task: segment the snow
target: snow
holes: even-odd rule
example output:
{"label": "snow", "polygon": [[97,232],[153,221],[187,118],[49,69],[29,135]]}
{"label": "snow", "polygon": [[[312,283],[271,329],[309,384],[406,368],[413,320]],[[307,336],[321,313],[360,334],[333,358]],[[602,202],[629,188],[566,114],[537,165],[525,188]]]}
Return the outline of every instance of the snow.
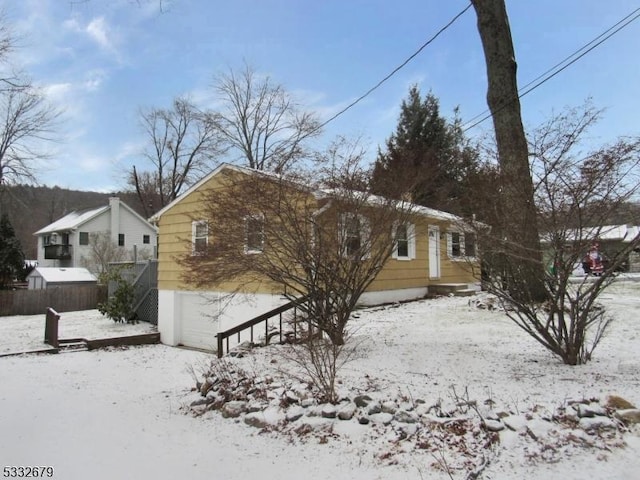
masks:
{"label": "snow", "polygon": [[95,276],[85,268],[75,267],[76,268],[46,267],[38,267],[29,273],[28,277],[41,276],[47,283],[70,282],[96,282],[97,280]]}
{"label": "snow", "polygon": [[[136,324],[130,324],[116,323],[96,310],[65,312],[60,313],[58,329],[60,339],[78,338],[93,339],[107,338],[156,332],[156,327],[146,322],[140,322]],[[0,355],[37,350],[42,350],[48,348],[44,341],[45,315],[0,317]]]}
{"label": "snow", "polygon": [[[392,457],[394,437],[380,424],[361,425],[357,422],[304,416],[303,420],[311,425],[335,426],[325,437],[297,437],[257,429],[236,418],[224,418],[214,410],[195,417],[185,408],[199,396],[190,389],[196,384],[190,370],[201,371],[213,360],[209,354],[155,344],[142,347],[49,355],[26,355],[0,358],[0,457],[4,465],[53,465],[56,479],[171,479],[176,478],[277,479],[449,479],[448,475],[432,466],[443,459],[413,451],[401,442]],[[340,391],[369,395],[381,403],[401,396],[451,402],[453,393],[479,400],[491,399],[496,405],[517,412],[511,418],[518,431],[501,430],[495,456],[480,478],[499,480],[523,478],[534,480],[638,478],[640,467],[640,430],[632,428],[622,436],[627,446],[605,450],[583,446],[598,439],[581,429],[570,430],[574,442],[556,451],[557,457],[545,462],[546,453],[523,432],[548,438],[550,442],[561,442],[558,430],[539,418],[527,422],[525,412],[550,410],[574,399],[601,399],[614,393],[635,404],[640,404],[640,337],[635,313],[640,306],[640,283],[618,281],[602,297],[615,321],[589,364],[573,368],[561,364],[498,311],[478,310],[465,298],[443,298],[361,310],[353,320],[353,342],[358,345],[358,357],[342,369]],[[141,325],[118,325],[91,312],[63,313],[61,323],[72,336],[100,336],[116,327],[132,332]],[[27,344],[43,337],[44,317],[0,317],[0,353],[7,350],[6,342],[18,334]],[[228,360],[248,365],[263,376],[284,366],[277,346],[255,350],[246,357]],[[268,410],[269,421],[280,421],[283,412]],[[453,478],[464,478],[460,472],[453,472]]]}
{"label": "snow", "polygon": [[94,217],[97,216],[106,211],[111,207],[105,206],[97,208],[71,212],[65,216],[41,229],[35,232],[34,235],[38,235],[46,233],[51,233],[74,229]]}

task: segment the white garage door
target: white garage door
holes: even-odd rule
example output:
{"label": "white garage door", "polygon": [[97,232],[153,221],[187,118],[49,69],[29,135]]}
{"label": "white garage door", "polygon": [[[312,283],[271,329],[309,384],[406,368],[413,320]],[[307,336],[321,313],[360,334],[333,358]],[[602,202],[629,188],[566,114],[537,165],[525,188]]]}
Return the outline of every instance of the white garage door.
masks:
{"label": "white garage door", "polygon": [[193,293],[178,293],[179,299],[180,337],[179,344],[186,346],[209,350],[215,350],[216,346],[216,334],[218,330],[218,320],[213,316],[218,310],[217,305],[207,300],[200,295]]}

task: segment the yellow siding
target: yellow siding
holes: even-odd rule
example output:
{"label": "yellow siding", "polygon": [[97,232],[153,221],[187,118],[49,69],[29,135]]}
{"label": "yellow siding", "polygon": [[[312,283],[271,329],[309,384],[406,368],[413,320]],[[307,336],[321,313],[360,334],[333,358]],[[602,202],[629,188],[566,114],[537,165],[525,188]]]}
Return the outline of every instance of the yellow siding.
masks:
{"label": "yellow siding", "polygon": [[[431,284],[444,283],[468,283],[477,281],[468,262],[461,260],[453,261],[448,258],[446,235],[441,235],[440,242],[441,276],[439,280],[429,280],[428,224],[439,225],[441,233],[446,233],[448,225],[441,221],[432,221],[422,217],[416,220],[415,230],[416,248],[416,258],[411,260],[399,260],[391,258],[387,261],[383,269],[371,285],[368,290],[375,291],[425,287]],[[193,286],[186,284],[183,279],[183,270],[176,259],[190,252],[191,248],[192,221],[198,219],[203,197],[203,192],[211,188],[216,188],[218,181],[214,177],[189,194],[162,215],[158,223],[159,233],[159,270],[158,274],[159,288],[163,290],[194,290]],[[255,293],[281,293],[281,288],[265,279],[253,284],[251,290]],[[215,287],[216,291],[234,291],[241,282]]]}

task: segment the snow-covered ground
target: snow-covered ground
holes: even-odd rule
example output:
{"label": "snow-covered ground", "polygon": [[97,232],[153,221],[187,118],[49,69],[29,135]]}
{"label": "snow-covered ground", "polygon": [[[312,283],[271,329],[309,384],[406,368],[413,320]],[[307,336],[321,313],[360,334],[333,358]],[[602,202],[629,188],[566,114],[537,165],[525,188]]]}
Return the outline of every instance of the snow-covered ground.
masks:
{"label": "snow-covered ground", "polygon": [[[150,333],[156,331],[156,327],[146,322],[140,322],[136,324],[116,323],[104,316],[97,310],[90,310],[86,311],[64,312],[60,315],[58,332],[60,339],[76,338],[95,339]],[[40,315],[0,317],[0,355],[4,354],[44,349],[49,346],[44,343],[45,315]]]}
{"label": "snow-covered ground", "polygon": [[[308,436],[303,439],[275,432],[266,433],[213,411],[196,418],[185,408],[199,396],[189,390],[196,384],[189,371],[202,369],[212,357],[200,352],[155,345],[125,349],[0,358],[0,466],[54,466],[56,479],[172,479],[176,478],[275,479],[446,479],[450,476],[433,468],[438,456],[412,451],[400,451],[397,462],[379,453],[397,446],[389,436],[372,437],[373,427],[341,422],[328,439]],[[417,397],[429,403],[437,400],[452,401],[453,390],[481,403],[490,398],[499,408],[522,413],[566,404],[569,399],[597,398],[604,402],[606,395],[618,395],[633,403],[640,404],[640,337],[636,313],[640,307],[640,283],[619,281],[602,296],[616,320],[589,364],[577,367],[565,367],[507,320],[503,313],[472,308],[464,298],[444,298],[359,311],[353,321],[354,339],[358,344],[358,357],[342,369],[340,389],[348,393],[368,393],[375,398]],[[584,447],[577,443],[554,457],[553,463],[526,458],[533,443],[512,431],[503,432],[481,479],[627,479],[640,478],[640,433],[635,426],[621,436],[627,446],[606,450]],[[270,347],[233,361],[263,373],[283,367],[278,347]],[[15,318],[0,318],[0,325],[20,321]],[[452,478],[465,478],[462,471],[453,471]],[[6,350],[1,335],[0,352]]]}

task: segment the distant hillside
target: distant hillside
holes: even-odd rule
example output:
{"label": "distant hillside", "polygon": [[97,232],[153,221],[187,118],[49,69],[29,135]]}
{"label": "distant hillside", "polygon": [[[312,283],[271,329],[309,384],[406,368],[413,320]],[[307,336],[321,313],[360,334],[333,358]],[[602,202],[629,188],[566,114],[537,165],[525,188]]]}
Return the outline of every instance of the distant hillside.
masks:
{"label": "distant hillside", "polygon": [[26,258],[31,259],[37,258],[37,241],[33,233],[72,211],[98,207],[107,205],[109,197],[113,195],[119,196],[121,200],[144,217],[143,213],[136,195],[132,193],[120,193],[108,194],[95,192],[70,190],[54,187],[37,187],[20,185],[8,187],[3,199],[10,220],[21,243]]}

